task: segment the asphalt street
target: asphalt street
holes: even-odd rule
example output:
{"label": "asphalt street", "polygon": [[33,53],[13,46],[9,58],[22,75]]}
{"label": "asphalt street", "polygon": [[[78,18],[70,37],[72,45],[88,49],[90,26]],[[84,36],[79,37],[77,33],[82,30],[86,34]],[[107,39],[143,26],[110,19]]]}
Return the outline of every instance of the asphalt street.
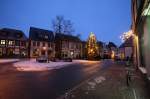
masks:
{"label": "asphalt street", "polygon": [[18,71],[13,67],[11,63],[5,64],[0,64],[0,99],[55,99],[66,92],[70,89],[76,86],[85,80],[89,78],[98,72],[99,72],[103,69],[107,69],[107,67],[111,66],[112,62],[113,61],[107,60],[97,63],[79,64],[73,64],[63,68],[59,69],[51,70],[47,71],[35,72],[28,72]]}

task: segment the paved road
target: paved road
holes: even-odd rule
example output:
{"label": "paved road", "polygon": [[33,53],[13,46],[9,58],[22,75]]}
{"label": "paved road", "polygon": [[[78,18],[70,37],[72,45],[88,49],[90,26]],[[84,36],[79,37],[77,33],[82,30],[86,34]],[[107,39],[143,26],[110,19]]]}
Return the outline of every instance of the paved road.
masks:
{"label": "paved road", "polygon": [[101,69],[105,69],[106,67],[111,66],[112,62],[107,60],[99,63],[79,64],[73,64],[64,68],[59,69],[55,70],[46,71],[40,72],[22,72],[16,71],[11,65],[13,64],[0,64],[0,99],[54,99],[59,96],[63,94],[69,89],[74,87],[83,81],[87,79],[95,73],[101,71]]}

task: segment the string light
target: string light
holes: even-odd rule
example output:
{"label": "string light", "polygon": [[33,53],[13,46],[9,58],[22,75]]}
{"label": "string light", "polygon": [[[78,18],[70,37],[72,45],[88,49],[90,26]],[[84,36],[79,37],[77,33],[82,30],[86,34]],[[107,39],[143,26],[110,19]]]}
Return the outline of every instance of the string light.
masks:
{"label": "string light", "polygon": [[98,49],[96,37],[94,34],[94,33],[91,32],[89,38],[87,42],[87,48],[88,58],[90,59],[94,59],[94,56],[95,58],[98,54]]}
{"label": "string light", "polygon": [[120,37],[120,38],[122,41],[123,42],[130,38],[130,37],[135,35],[133,34],[132,30],[127,31],[129,32],[124,32]]}

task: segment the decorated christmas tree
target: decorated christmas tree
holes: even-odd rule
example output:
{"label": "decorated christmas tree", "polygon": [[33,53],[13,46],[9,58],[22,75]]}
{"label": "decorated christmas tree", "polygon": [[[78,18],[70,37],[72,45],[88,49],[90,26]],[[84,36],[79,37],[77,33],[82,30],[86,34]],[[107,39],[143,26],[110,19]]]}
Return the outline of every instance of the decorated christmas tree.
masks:
{"label": "decorated christmas tree", "polygon": [[88,59],[92,59],[92,60],[96,58],[98,55],[98,50],[97,41],[95,36],[94,33],[91,32],[87,42],[87,46],[86,44],[87,48],[87,53]]}

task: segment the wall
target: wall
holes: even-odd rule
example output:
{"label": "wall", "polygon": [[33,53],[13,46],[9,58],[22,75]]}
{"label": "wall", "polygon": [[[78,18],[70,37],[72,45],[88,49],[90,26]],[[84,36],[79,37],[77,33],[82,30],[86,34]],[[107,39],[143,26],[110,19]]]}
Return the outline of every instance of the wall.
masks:
{"label": "wall", "polygon": [[146,68],[148,72],[148,76],[150,77],[150,16],[146,18],[146,21],[144,25],[144,42],[145,56],[145,62]]}

